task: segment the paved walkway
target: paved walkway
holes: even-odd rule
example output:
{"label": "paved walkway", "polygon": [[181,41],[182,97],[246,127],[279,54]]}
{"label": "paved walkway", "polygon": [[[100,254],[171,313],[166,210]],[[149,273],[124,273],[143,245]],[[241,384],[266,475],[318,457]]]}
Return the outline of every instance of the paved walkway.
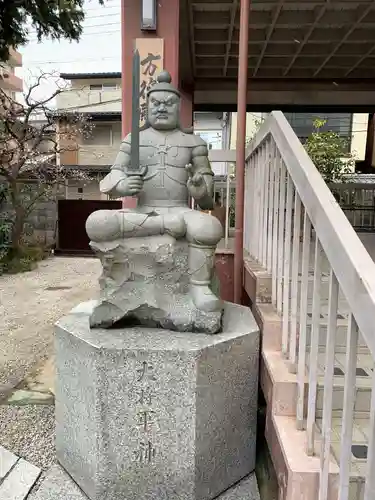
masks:
{"label": "paved walkway", "polygon": [[100,272],[100,262],[93,258],[78,258],[54,257],[40,263],[37,270],[17,275],[0,276],[0,402],[4,395],[16,386],[40,363],[53,353],[53,324],[63,315],[80,302],[96,297],[98,286],[97,282]]}
{"label": "paved walkway", "polygon": [[42,471],[37,467],[23,459],[18,457],[8,450],[0,446],[0,498],[10,500],[24,500],[27,498],[28,494],[40,475]]}

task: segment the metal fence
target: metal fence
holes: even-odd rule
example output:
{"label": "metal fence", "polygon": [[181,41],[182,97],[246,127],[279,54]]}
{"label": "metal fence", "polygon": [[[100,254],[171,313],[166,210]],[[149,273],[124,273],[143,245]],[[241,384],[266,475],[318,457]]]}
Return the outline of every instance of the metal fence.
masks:
{"label": "metal fence", "polygon": [[375,184],[361,183],[358,182],[354,183],[349,182],[347,183],[330,185],[330,188],[348,219],[356,231],[375,232]]}

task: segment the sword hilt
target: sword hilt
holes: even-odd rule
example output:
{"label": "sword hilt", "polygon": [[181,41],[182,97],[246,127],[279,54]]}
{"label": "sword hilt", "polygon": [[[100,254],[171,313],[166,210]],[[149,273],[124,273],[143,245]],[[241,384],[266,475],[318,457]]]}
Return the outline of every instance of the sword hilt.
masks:
{"label": "sword hilt", "polygon": [[138,176],[143,177],[146,173],[148,169],[147,166],[142,166],[137,169],[133,169],[129,168],[126,169],[125,172],[127,176]]}

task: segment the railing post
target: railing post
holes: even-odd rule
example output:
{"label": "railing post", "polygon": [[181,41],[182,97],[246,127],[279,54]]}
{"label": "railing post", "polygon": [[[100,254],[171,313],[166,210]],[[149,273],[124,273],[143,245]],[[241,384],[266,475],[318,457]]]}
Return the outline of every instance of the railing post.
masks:
{"label": "railing post", "polygon": [[263,212],[262,216],[263,224],[261,237],[262,239],[262,265],[267,268],[267,252],[268,230],[269,232],[268,223],[269,195],[269,177],[270,171],[268,158],[269,144],[267,140],[263,149],[262,167],[264,171],[264,173],[262,178],[263,182],[262,195],[262,208]]}
{"label": "railing post", "polygon": [[297,346],[298,314],[298,284],[300,255],[300,240],[301,218],[301,201],[298,192],[295,190],[294,215],[293,238],[292,261],[291,297],[291,335],[289,349],[290,372],[296,373]]}
{"label": "railing post", "polygon": [[312,299],[312,310],[311,329],[310,342],[309,365],[308,371],[309,375],[308,407],[307,422],[307,455],[313,455],[315,451],[315,426],[316,406],[317,386],[318,364],[319,341],[320,327],[321,295],[322,265],[322,249],[317,235],[315,235],[315,249],[314,272]]}
{"label": "railing post", "polygon": [[291,245],[292,217],[293,195],[294,187],[291,178],[287,172],[286,178],[287,189],[285,230],[284,249],[284,259],[283,282],[283,299],[282,334],[282,354],[287,357],[290,343],[289,331],[290,323],[290,280],[291,258]]}
{"label": "railing post", "polygon": [[371,398],[370,417],[368,448],[367,463],[367,467],[365,485],[364,500],[373,500],[375,497],[375,434],[375,371],[373,371],[372,390]]}
{"label": "railing post", "polygon": [[350,471],[351,469],[351,453],[353,430],[353,423],[356,389],[357,346],[358,344],[358,327],[353,315],[350,312],[348,320],[348,326],[346,352],[344,387],[344,396],[342,424],[341,443],[340,469],[339,488],[339,500],[349,500]]}
{"label": "railing post", "polygon": [[311,223],[308,215],[305,209],[304,216],[303,241],[302,256],[302,274],[301,283],[300,306],[300,313],[299,318],[300,330],[298,352],[297,386],[297,407],[296,411],[297,421],[297,429],[302,431],[304,426],[305,406],[305,382],[306,360],[307,330],[307,314],[308,292],[309,269],[310,253],[311,231]]}
{"label": "railing post", "polygon": [[272,304],[276,306],[277,298],[277,277],[278,255],[278,251],[279,247],[278,242],[278,234],[280,193],[280,160],[279,162],[280,155],[275,147],[275,155],[273,159],[275,176],[274,179],[274,191],[273,214],[272,244],[272,294],[271,298],[272,300]]}
{"label": "railing post", "polygon": [[268,229],[267,252],[267,271],[271,273],[272,267],[272,245],[273,241],[274,207],[274,195],[275,173],[275,166],[273,160],[275,152],[276,147],[274,142],[271,137],[269,140],[269,145],[267,161],[270,174],[269,175],[269,199],[268,222]]}
{"label": "railing post", "polygon": [[337,279],[331,268],[329,282],[328,323],[326,345],[325,365],[324,386],[323,412],[322,425],[322,436],[320,456],[321,465],[320,468],[319,500],[327,500],[329,487],[329,473],[332,420],[333,393],[334,387],[334,370],[335,344],[337,324],[338,299],[339,293],[339,287]]}
{"label": "railing post", "polygon": [[285,228],[285,213],[286,191],[286,169],[283,161],[280,156],[280,187],[279,210],[278,214],[279,218],[278,229],[278,244],[277,267],[277,286],[276,305],[278,313],[282,313],[283,309],[283,305],[282,300],[283,296],[284,276],[284,240],[285,236],[284,232]]}

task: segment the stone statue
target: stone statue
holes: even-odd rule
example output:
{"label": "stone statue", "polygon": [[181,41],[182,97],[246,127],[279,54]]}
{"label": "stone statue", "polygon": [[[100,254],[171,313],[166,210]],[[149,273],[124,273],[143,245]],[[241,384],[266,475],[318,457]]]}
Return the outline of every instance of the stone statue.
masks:
{"label": "stone statue", "polygon": [[[92,246],[101,256],[103,267],[101,299],[96,316],[91,321],[91,326],[109,326],[123,317],[137,318],[141,323],[177,330],[209,331],[213,333],[219,330],[223,306],[220,300],[210,288],[213,270],[216,245],[222,237],[222,224],[210,214],[189,208],[189,195],[195,199],[202,210],[213,209],[213,173],[209,162],[207,145],[200,137],[183,131],[180,126],[180,94],[171,84],[171,76],[165,71],[158,76],[158,81],[147,93],[147,126],[125,137],[115,162],[107,176],[101,181],[100,190],[114,198],[129,196],[138,196],[137,209],[101,210],[92,213],[86,221],[86,230]],[[142,253],[143,264],[134,272],[134,263]],[[147,261],[145,249],[149,251],[151,260]],[[177,296],[184,297],[180,303]],[[186,314],[180,311],[189,309]],[[186,253],[186,264],[183,257]],[[166,260],[165,251],[169,256]]]}

